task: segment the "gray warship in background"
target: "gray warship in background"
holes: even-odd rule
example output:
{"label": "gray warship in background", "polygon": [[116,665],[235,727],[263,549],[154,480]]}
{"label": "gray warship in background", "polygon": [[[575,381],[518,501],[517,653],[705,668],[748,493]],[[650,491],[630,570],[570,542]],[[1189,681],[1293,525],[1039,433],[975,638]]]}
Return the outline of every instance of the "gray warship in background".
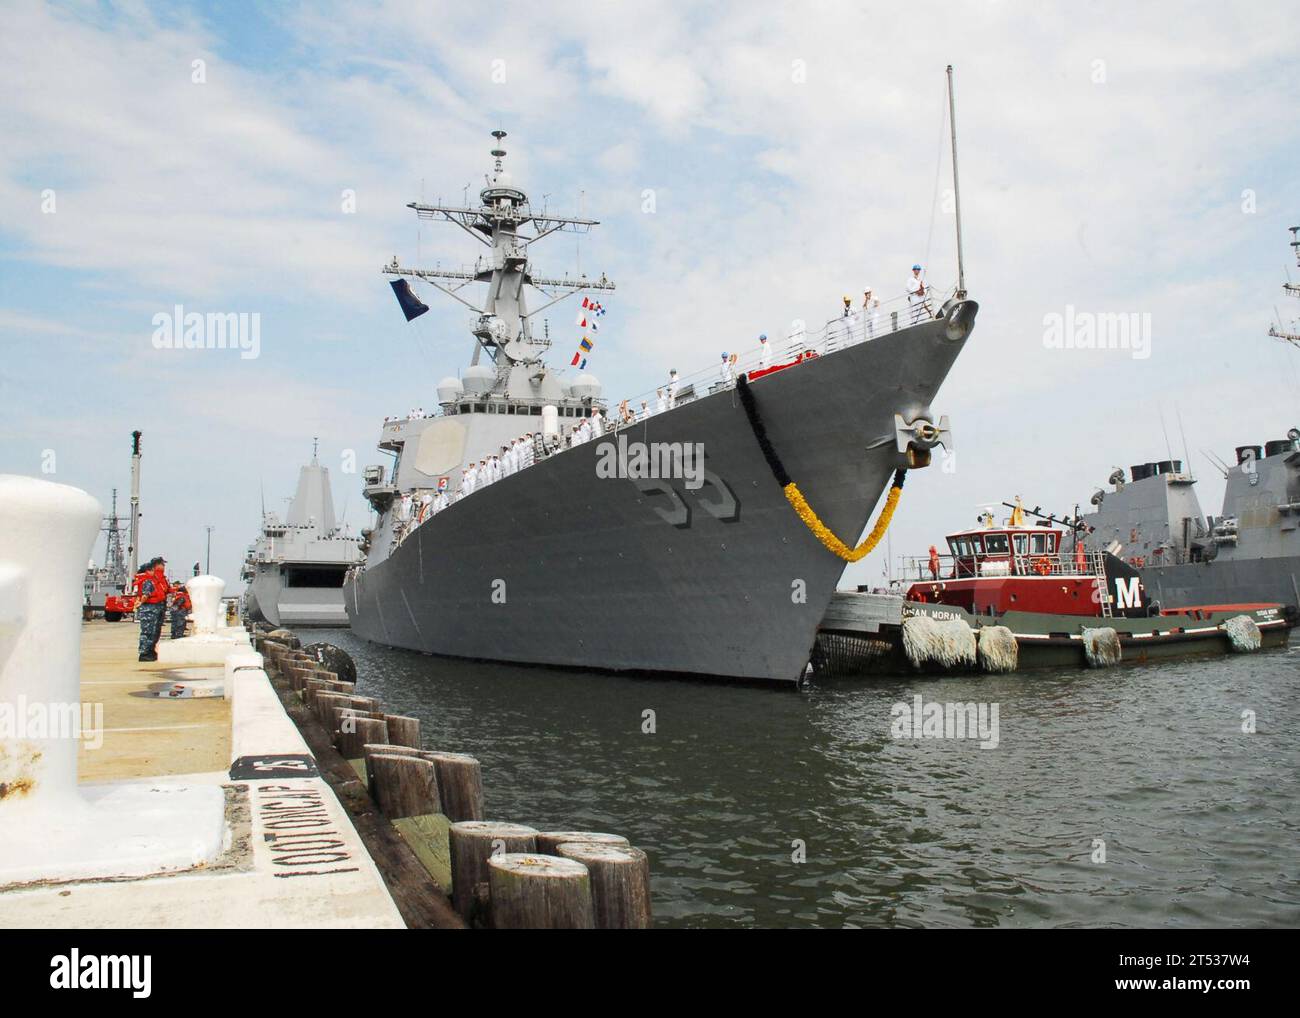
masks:
{"label": "gray warship in background", "polygon": [[1236,449],[1237,463],[1225,469],[1226,487],[1221,515],[1205,517],[1194,489],[1196,481],[1180,460],[1159,461],[1132,466],[1128,480],[1121,469],[1110,475],[1111,490],[1098,490],[1091,498],[1097,510],[1080,518],[1091,529],[1083,540],[1089,551],[1110,550],[1137,570],[1147,594],[1165,608],[1230,604],[1278,603],[1300,605],[1300,432],[1292,428],[1288,438]]}
{"label": "gray warship in background", "polygon": [[328,469],[319,464],[314,450],[311,462],[301,467],[296,492],[283,523],[276,514],[263,511],[262,532],[248,550],[241,576],[246,581],[245,612],[250,619],[284,627],[347,627],[348,619],[343,602],[342,586],[347,570],[361,560],[356,535],[347,533],[335,518]]}
{"label": "gray warship in background", "polygon": [[117,512],[117,489],[113,488],[111,499],[111,510],[101,520],[101,532],[105,534],[105,555],[102,566],[96,564],[93,559],[89,561],[84,581],[83,613],[88,618],[96,614],[105,615],[107,598],[123,594],[131,578],[128,570],[124,545],[123,522]]}
{"label": "gray warship in background", "polygon": [[[1089,550],[1110,549],[1137,569],[1149,596],[1166,608],[1221,604],[1279,603],[1300,607],[1300,429],[1290,428],[1286,438],[1236,448],[1236,464],[1218,463],[1227,481],[1221,514],[1205,517],[1195,493],[1195,479],[1178,459],[1132,465],[1127,481],[1121,468],[1108,478],[1113,490],[1097,490],[1090,500],[1097,510],[1081,518],[1091,529],[1084,541]],[[1268,329],[1271,337],[1300,346],[1300,333],[1279,326]],[[1292,246],[1300,260],[1300,227],[1292,227]],[[1300,287],[1287,281],[1283,289],[1289,296],[1300,297]]]}
{"label": "gray warship in background", "polygon": [[[409,204],[421,218],[456,223],[488,249],[476,265],[462,272],[385,267],[409,320],[428,308],[409,288],[409,279],[422,279],[474,309],[474,363],[437,385],[439,413],[385,422],[379,442],[393,463],[366,469],[364,494],[378,515],[363,534],[364,564],[350,572],[343,591],[353,630],[369,641],[444,656],[595,669],[788,682],[801,680],[823,614],[845,566],[797,517],[768,465],[733,384],[686,377],[671,406],[628,423],[619,414],[593,440],[565,448],[562,433],[605,407],[598,379],[586,372],[566,380],[542,360],[549,343],[532,328],[538,312],[574,294],[613,291],[612,281],[542,277],[531,268],[532,244],[557,231],[588,231],[597,222],[536,211],[502,166],[504,132],[495,132],[494,165],[476,207]],[[933,446],[947,438],[946,421],[934,423],[930,404],[972,330],[978,307],[960,283],[948,300],[834,322],[823,333],[794,336],[786,367],[755,377],[751,389],[770,442],[826,527],[849,542],[857,540],[896,468],[928,464]],[[677,478],[600,477],[596,463],[624,443],[703,443],[705,469],[698,489]],[[533,464],[471,492],[459,491],[464,469],[526,434],[533,436]],[[488,285],[481,308],[460,292],[469,282]],[[529,310],[526,287],[543,295],[539,307]],[[412,517],[432,495],[439,510]],[[756,354],[737,363],[736,370],[757,369]],[[733,349],[736,336],[712,344]]]}

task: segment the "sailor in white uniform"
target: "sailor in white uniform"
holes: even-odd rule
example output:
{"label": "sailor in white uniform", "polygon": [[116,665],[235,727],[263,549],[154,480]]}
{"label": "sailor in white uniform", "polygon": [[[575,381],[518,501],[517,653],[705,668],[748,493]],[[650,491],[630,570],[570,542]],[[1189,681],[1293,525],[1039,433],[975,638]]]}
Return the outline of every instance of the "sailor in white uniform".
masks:
{"label": "sailor in white uniform", "polygon": [[604,433],[604,420],[603,416],[598,409],[593,409],[590,421],[593,438],[600,438]]}
{"label": "sailor in white uniform", "polygon": [[670,410],[675,407],[680,384],[676,370],[670,370],[670,376],[668,386],[668,405]]}
{"label": "sailor in white uniform", "polygon": [[880,301],[874,295],[872,287],[865,287],[862,308],[862,317],[864,325],[864,338],[869,339],[874,338],[879,316]]}
{"label": "sailor in white uniform", "polygon": [[764,369],[769,368],[771,361],[771,349],[766,334],[761,334],[759,338],[760,344],[760,367]]}
{"label": "sailor in white uniform", "polygon": [[928,308],[927,286],[922,276],[922,266],[915,263],[912,267],[912,273],[907,282],[908,301],[911,320],[914,324],[923,319]]}
{"label": "sailor in white uniform", "polygon": [[663,413],[667,408],[667,398],[662,387],[656,389],[656,400],[655,413]]}

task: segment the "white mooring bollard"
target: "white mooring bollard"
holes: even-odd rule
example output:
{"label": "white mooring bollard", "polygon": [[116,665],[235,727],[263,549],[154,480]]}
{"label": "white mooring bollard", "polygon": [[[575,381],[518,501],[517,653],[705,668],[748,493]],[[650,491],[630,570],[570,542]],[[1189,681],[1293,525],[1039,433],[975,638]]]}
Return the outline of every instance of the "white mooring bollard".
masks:
{"label": "white mooring bollard", "polygon": [[102,744],[101,718],[81,704],[79,645],[84,568],[100,526],[100,504],[77,488],[20,476],[0,475],[0,886],[44,880],[130,875],[187,869],[218,857],[224,832],[224,796],[219,786],[188,787],[162,782],[77,786],[77,757],[80,740]]}
{"label": "white mooring bollard", "polygon": [[208,575],[201,575],[191,578],[185,585],[190,595],[192,604],[192,617],[194,622],[196,635],[215,635],[220,622],[221,603],[226,583],[218,577]]}
{"label": "white mooring bollard", "polygon": [[223,624],[222,599],[226,582],[216,576],[200,575],[190,579],[185,585],[190,594],[195,632],[192,636],[160,642],[158,646],[159,662],[173,665],[203,666],[223,665],[230,654],[251,651],[251,641],[243,627],[228,627]]}

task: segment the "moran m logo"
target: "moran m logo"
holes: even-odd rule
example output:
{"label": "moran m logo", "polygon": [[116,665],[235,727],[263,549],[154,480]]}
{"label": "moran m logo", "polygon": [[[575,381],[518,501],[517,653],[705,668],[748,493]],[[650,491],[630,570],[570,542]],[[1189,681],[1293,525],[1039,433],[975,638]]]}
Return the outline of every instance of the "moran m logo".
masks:
{"label": "moran m logo", "polygon": [[1116,594],[1116,607],[1122,609],[1139,607],[1141,601],[1139,577],[1116,577],[1114,581]]}
{"label": "moran m logo", "polygon": [[131,990],[134,998],[148,998],[151,993],[151,955],[83,955],[74,947],[68,955],[59,954],[51,958],[50,986],[54,989],[94,989]]}

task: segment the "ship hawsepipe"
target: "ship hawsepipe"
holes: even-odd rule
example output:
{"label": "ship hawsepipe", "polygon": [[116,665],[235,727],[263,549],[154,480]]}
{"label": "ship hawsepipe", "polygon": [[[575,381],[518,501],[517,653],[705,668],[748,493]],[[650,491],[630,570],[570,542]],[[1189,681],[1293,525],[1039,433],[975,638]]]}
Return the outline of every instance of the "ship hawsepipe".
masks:
{"label": "ship hawsepipe", "polygon": [[[735,389],[723,389],[619,430],[629,441],[703,443],[707,473],[704,487],[690,492],[682,481],[597,477],[597,451],[613,434],[563,451],[457,501],[413,530],[389,555],[352,574],[344,586],[345,604],[354,631],[367,640],[442,656],[616,671],[668,673],[752,681],[798,682],[803,676],[819,625],[846,563],[823,547],[792,509],[761,453]],[[979,305],[971,299],[946,305],[941,317],[866,341],[755,380],[751,387],[769,437],[792,477],[829,530],[851,543],[863,532],[894,470],[908,461],[896,444],[895,414],[909,422],[931,415],[930,404],[970,334]],[[903,499],[923,497],[914,483]]]}

